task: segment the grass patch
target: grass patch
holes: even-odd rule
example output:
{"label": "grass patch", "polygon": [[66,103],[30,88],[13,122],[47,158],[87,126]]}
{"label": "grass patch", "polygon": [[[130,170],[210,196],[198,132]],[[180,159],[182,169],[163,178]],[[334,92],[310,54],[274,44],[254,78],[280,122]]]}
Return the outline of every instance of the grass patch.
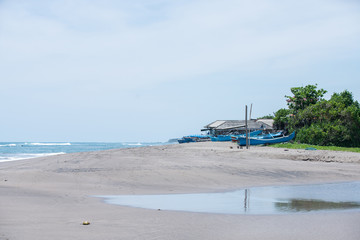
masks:
{"label": "grass patch", "polygon": [[345,147],[327,146],[321,146],[305,144],[291,143],[285,143],[281,144],[274,144],[270,145],[271,147],[280,148],[299,149],[314,148],[318,150],[327,150],[336,151],[355,152],[359,152],[360,154],[360,148],[349,148]]}

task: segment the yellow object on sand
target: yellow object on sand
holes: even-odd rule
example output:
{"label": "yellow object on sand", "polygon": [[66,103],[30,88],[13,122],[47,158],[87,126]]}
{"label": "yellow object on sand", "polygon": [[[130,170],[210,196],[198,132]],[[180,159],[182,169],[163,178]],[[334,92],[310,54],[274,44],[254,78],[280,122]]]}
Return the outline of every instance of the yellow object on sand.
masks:
{"label": "yellow object on sand", "polygon": [[85,222],[84,220],[83,225],[90,225],[90,222],[86,221]]}

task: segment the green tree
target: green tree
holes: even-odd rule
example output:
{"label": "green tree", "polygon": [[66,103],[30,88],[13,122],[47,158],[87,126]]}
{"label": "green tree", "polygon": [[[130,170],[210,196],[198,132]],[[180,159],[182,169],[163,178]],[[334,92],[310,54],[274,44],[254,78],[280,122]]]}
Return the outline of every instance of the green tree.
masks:
{"label": "green tree", "polygon": [[286,130],[288,129],[288,125],[290,120],[291,115],[292,116],[291,112],[292,112],[291,110],[282,108],[283,109],[279,109],[275,114],[274,121],[274,125],[275,129],[279,129]]}
{"label": "green tree", "polygon": [[296,140],[305,143],[328,146],[333,146],[356,147],[360,146],[360,106],[358,102],[353,99],[352,93],[347,90],[339,94],[334,92],[330,100],[322,100],[298,112],[290,122],[290,127],[297,130],[297,135]]}
{"label": "green tree", "polygon": [[308,85],[304,87],[295,87],[291,88],[291,92],[293,93],[293,96],[285,96],[287,99],[287,104],[290,110],[293,110],[294,115],[295,114],[300,110],[302,110],[309,106],[314,104],[321,100],[324,95],[327,91],[323,89],[321,89],[317,90],[317,84],[313,85]]}
{"label": "green tree", "polygon": [[338,94],[339,93],[334,93],[331,98],[330,101],[336,102],[340,104],[343,104],[344,107],[348,107],[354,104],[358,104],[359,103],[354,101],[352,93],[347,90],[346,90]]}
{"label": "green tree", "polygon": [[323,95],[327,92],[323,89],[317,90],[317,85],[310,85],[303,87],[291,88],[291,92],[295,95],[293,97],[285,96],[287,99],[288,109],[280,109],[275,113],[274,122],[274,128],[297,132],[296,140],[302,143],[329,146],[360,147],[360,104],[354,100],[352,93],[346,90],[340,93],[334,93],[329,100],[323,99]]}
{"label": "green tree", "polygon": [[274,119],[274,116],[270,114],[268,115],[267,115],[257,118],[258,119]]}

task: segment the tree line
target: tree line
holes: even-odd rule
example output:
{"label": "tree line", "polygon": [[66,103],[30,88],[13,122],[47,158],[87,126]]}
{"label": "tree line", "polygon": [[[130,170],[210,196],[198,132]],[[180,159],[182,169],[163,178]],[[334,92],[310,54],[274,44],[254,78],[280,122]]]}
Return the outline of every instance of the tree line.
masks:
{"label": "tree line", "polygon": [[354,100],[352,93],[347,90],[340,93],[334,93],[328,101],[322,98],[327,91],[323,89],[317,89],[317,85],[308,85],[304,87],[297,87],[291,88],[292,96],[285,96],[288,108],[279,109],[274,115],[274,127],[277,129],[283,129],[289,132],[296,131],[296,141],[302,143],[326,146],[355,147],[360,147],[360,106],[359,102]]}

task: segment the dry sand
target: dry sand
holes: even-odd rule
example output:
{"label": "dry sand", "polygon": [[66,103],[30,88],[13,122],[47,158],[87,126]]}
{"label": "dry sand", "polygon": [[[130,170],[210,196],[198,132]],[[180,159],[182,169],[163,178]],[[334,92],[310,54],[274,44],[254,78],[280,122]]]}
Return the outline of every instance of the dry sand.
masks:
{"label": "dry sand", "polygon": [[[199,143],[113,150],[98,152],[70,154],[11,162],[0,163],[0,239],[18,240],[97,239],[172,239],[176,240],[203,239],[285,239],[337,239],[360,240],[360,211],[277,215],[233,215],[149,210],[105,204],[101,200],[90,195],[143,194],[217,192],[253,186],[296,184],[348,181],[360,181],[360,154],[354,153],[278,149],[267,147],[253,147],[249,150],[237,148],[230,143]],[[88,220],[91,224],[87,226],[81,224]]]}

